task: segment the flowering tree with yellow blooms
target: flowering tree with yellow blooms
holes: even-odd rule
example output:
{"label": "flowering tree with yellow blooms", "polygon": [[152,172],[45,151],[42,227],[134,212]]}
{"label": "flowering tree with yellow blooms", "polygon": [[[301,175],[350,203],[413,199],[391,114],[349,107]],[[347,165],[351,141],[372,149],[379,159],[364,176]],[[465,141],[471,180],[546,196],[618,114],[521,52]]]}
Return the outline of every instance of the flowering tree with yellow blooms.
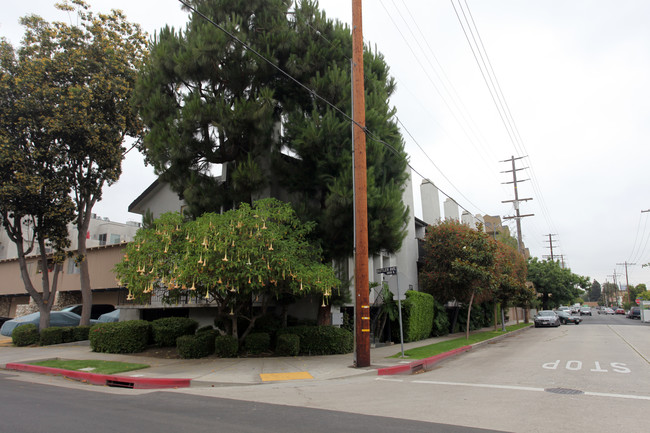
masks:
{"label": "flowering tree with yellow blooms", "polygon": [[[327,303],[333,291],[340,284],[331,265],[321,263],[321,250],[308,239],[315,224],[300,222],[290,205],[274,199],[263,199],[250,205],[242,203],[239,208],[222,214],[208,213],[192,221],[185,221],[179,213],[166,213],[154,222],[153,227],[139,230],[133,242],[127,246],[124,259],[114,267],[119,283],[129,290],[128,299],[147,304],[153,295],[163,293],[163,302],[174,303],[184,298],[215,306],[217,317],[230,325],[229,332],[241,340],[252,330],[256,320],[265,314],[270,302],[286,294],[301,296],[312,294],[321,295],[323,303]],[[248,319],[249,326],[240,334],[237,324],[240,318]]]}

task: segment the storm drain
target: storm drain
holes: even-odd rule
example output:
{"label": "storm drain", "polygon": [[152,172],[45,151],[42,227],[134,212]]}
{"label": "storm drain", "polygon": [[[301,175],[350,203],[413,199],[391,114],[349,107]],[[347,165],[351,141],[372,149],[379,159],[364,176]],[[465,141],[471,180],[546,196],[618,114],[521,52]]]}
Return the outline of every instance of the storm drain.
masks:
{"label": "storm drain", "polygon": [[133,389],[134,387],[134,383],[132,382],[121,381],[115,380],[107,380],[106,383],[107,386],[111,387],[128,388]]}
{"label": "storm drain", "polygon": [[547,392],[558,394],[571,395],[575,395],[584,394],[584,392],[580,390],[564,388],[548,388],[544,390]]}

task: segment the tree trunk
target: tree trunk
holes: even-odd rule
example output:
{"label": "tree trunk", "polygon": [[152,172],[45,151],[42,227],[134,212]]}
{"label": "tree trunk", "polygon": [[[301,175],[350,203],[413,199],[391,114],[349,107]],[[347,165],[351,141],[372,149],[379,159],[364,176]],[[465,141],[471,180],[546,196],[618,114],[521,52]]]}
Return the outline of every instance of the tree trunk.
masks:
{"label": "tree trunk", "polygon": [[469,303],[468,311],[467,315],[466,332],[466,339],[468,339],[469,338],[470,324],[471,311],[474,297],[475,293],[475,291],[476,290],[472,291],[471,297]]}
{"label": "tree trunk", "polygon": [[82,297],[82,310],[80,322],[80,326],[86,326],[90,324],[91,311],[93,303],[88,260],[86,242],[86,238],[90,221],[90,214],[88,209],[78,209],[79,217],[82,221],[82,224],[78,225],[77,250],[78,257],[81,261],[79,262],[80,278],[80,286]]}
{"label": "tree trunk", "polygon": [[319,307],[317,319],[317,324],[320,326],[331,325],[332,321],[331,320],[331,309],[330,305],[324,305],[326,306],[321,305]]}
{"label": "tree trunk", "polygon": [[494,314],[494,330],[497,331],[497,324],[498,320],[497,316],[498,310],[496,301],[494,304],[494,310],[493,308]]}

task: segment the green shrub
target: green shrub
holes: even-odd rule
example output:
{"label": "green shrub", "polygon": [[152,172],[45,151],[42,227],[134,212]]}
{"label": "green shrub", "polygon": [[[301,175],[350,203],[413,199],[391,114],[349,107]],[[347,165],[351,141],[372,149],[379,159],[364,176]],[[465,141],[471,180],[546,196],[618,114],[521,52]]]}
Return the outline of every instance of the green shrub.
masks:
{"label": "green shrub", "polygon": [[331,326],[296,326],[283,329],[278,331],[278,336],[286,334],[295,334],[299,336],[300,340],[300,345],[299,349],[301,354],[314,355],[324,355],[349,353],[353,351],[353,333],[344,329]]}
{"label": "green shrub", "polygon": [[441,303],[434,300],[434,318],[433,322],[432,335],[437,337],[442,336],[449,334],[449,330],[450,326],[449,318],[445,308]]}
{"label": "green shrub", "polygon": [[278,336],[277,340],[275,353],[280,356],[295,356],[299,354],[300,350],[300,337],[295,334],[283,334]]}
{"label": "green shrub", "polygon": [[195,335],[184,335],[177,338],[176,343],[177,350],[180,357],[186,359],[193,359],[206,357],[214,353],[215,349],[215,336],[213,332],[207,331],[200,332]]}
{"label": "green shrub", "polygon": [[406,299],[402,302],[403,314],[403,332],[404,342],[409,342],[421,340],[429,337],[432,331],[434,314],[434,300],[432,295],[422,292],[408,290],[405,294]]}
{"label": "green shrub", "polygon": [[168,317],[166,318],[156,319],[151,323],[153,335],[153,342],[156,346],[163,347],[175,347],[177,338],[184,335],[194,335],[199,323],[195,321],[195,320],[183,317]]}
{"label": "green shrub", "polygon": [[269,333],[263,332],[257,332],[255,333],[251,333],[245,337],[244,342],[244,347],[247,352],[251,354],[260,354],[269,351],[270,347],[270,337]]}
{"label": "green shrub", "polygon": [[223,358],[230,358],[237,357],[239,347],[237,338],[231,335],[220,335],[215,338],[215,354]]}
{"label": "green shrub", "polygon": [[12,340],[14,345],[21,347],[36,344],[38,344],[40,340],[40,336],[38,326],[34,324],[26,324],[16,327],[12,332]]}
{"label": "green shrub", "polygon": [[40,330],[40,345],[45,346],[57,344],[60,344],[64,342],[64,327],[50,327]]}
{"label": "green shrub", "polygon": [[80,326],[76,327],[73,327],[72,330],[73,337],[73,341],[81,341],[88,340],[89,338],[89,333],[91,326]]}
{"label": "green shrub", "polygon": [[77,327],[65,327],[61,328],[62,330],[63,343],[68,343],[76,341],[79,341],[75,339],[75,334],[74,329]]}
{"label": "green shrub", "polygon": [[94,325],[90,328],[89,337],[91,349],[96,352],[117,353],[136,353],[144,351],[146,349],[151,331],[151,323],[143,320],[132,320],[130,321],[105,323],[101,323]]}

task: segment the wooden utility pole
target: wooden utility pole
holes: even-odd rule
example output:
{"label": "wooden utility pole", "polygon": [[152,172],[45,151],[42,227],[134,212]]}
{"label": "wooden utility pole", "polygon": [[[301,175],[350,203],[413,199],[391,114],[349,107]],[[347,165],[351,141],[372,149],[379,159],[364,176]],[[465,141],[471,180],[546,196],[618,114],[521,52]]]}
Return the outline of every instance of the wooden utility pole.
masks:
{"label": "wooden utility pole", "polygon": [[501,201],[504,203],[512,202],[515,208],[516,214],[515,216],[504,217],[504,219],[515,219],[517,228],[518,249],[520,254],[524,255],[521,227],[521,218],[535,215],[533,214],[520,215],[519,202],[531,200],[533,198],[527,198],[519,199],[517,183],[522,182],[529,179],[519,180],[517,179],[516,172],[528,167],[516,169],[515,166],[515,161],[524,157],[515,158],[513,155],[511,159],[500,162],[511,162],[512,166],[512,170],[503,171],[502,173],[507,173],[512,172],[513,178],[513,182],[503,182],[504,184],[508,184],[512,183],[514,186],[514,191],[515,199],[511,200]]}
{"label": "wooden utility pole", "polygon": [[361,0],[352,0],[352,25],[353,75],[352,80],[353,92],[353,115],[354,171],[355,239],[355,367],[370,367],[370,317],[369,294],[368,249],[367,194],[366,138],[365,133],[365,109],[363,55],[362,10]]}
{"label": "wooden utility pole", "polygon": [[617,265],[624,265],[625,267],[626,285],[626,289],[628,296],[628,303],[632,303],[633,300],[630,297],[629,281],[628,270],[628,265],[633,266],[637,264],[635,263],[629,263],[626,261],[623,263],[617,263]]}
{"label": "wooden utility pole", "polygon": [[[553,252],[553,239],[552,237],[556,235],[554,234],[548,234],[548,238],[549,238],[548,242],[549,242],[550,253],[550,257],[551,261],[553,261],[555,260]],[[543,257],[547,257],[549,256],[545,256]]]}

